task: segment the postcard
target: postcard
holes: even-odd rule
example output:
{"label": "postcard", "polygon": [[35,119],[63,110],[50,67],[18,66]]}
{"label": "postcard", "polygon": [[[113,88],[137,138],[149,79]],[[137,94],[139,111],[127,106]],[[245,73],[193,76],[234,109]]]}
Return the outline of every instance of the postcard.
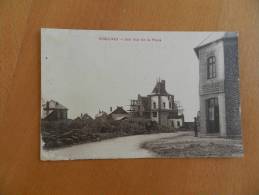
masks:
{"label": "postcard", "polygon": [[44,27],[41,31],[41,129],[40,140],[41,160],[110,159],[147,158],[243,157],[241,118],[239,77],[238,32],[189,32],[133,31],[88,30],[50,29]]}

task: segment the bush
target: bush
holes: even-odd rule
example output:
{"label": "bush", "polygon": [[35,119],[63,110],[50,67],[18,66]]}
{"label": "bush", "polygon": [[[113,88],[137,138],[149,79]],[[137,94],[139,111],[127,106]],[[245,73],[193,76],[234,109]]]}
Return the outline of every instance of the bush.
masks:
{"label": "bush", "polygon": [[47,148],[52,148],[64,146],[68,146],[74,144],[97,141],[114,137],[142,134],[165,132],[172,132],[173,129],[171,128],[160,126],[155,122],[148,119],[136,118],[132,118],[126,120],[120,121],[116,121],[107,119],[105,120],[97,119],[86,122],[80,119],[60,121],[42,121],[41,125],[42,129],[42,139],[45,144],[44,147]]}

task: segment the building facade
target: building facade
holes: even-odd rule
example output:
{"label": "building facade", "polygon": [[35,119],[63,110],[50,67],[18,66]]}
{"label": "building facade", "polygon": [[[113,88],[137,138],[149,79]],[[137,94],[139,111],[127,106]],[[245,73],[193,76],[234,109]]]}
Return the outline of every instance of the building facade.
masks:
{"label": "building facade", "polygon": [[129,117],[129,113],[128,115],[127,111],[124,110],[122,106],[117,106],[117,107],[116,109],[112,111],[112,107],[111,110],[111,112],[108,116],[112,119],[118,121],[127,119]]}
{"label": "building facade", "polygon": [[174,100],[174,96],[170,94],[166,91],[165,80],[158,80],[151,94],[144,96],[138,95],[138,96],[137,100],[131,100],[130,110],[133,117],[141,117],[155,121],[160,125],[165,126],[177,128],[182,127],[184,122],[184,118],[183,114],[179,112],[177,105]]}
{"label": "building facade", "polygon": [[48,121],[54,121],[63,120],[67,120],[67,113],[68,109],[64,106],[58,102],[53,100],[49,100],[51,101],[48,101],[42,105],[42,119]]}
{"label": "building facade", "polygon": [[238,38],[237,33],[230,33],[221,33],[214,37],[210,37],[194,49],[199,60],[199,87],[200,107],[199,126],[201,135],[212,135],[224,137],[241,137],[240,110],[240,102],[239,79],[238,49]]}

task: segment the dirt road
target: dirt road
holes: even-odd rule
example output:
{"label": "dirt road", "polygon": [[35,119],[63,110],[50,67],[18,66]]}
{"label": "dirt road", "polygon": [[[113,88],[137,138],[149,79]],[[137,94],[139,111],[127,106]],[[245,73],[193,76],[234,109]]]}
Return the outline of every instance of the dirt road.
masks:
{"label": "dirt road", "polygon": [[135,158],[152,157],[156,156],[156,154],[140,147],[142,143],[158,139],[177,136],[185,133],[182,132],[175,133],[164,133],[144,135],[138,135],[123,137],[116,138],[105,140],[98,142],[76,145],[69,147],[52,150],[47,151],[42,149],[41,154],[41,160],[57,160],[80,159],[101,159],[124,158]]}

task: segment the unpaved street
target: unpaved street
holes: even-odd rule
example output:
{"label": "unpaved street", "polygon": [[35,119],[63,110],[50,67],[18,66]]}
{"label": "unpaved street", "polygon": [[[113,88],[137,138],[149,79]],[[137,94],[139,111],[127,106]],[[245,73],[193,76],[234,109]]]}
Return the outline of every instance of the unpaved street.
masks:
{"label": "unpaved street", "polygon": [[58,160],[79,159],[100,159],[123,158],[135,158],[152,157],[156,156],[156,154],[143,148],[141,148],[141,144],[150,141],[163,138],[173,137],[186,134],[187,133],[181,132],[175,133],[164,133],[144,135],[138,135],[123,137],[116,138],[105,140],[98,142],[76,145],[69,147],[52,150],[41,150],[41,160]]}

